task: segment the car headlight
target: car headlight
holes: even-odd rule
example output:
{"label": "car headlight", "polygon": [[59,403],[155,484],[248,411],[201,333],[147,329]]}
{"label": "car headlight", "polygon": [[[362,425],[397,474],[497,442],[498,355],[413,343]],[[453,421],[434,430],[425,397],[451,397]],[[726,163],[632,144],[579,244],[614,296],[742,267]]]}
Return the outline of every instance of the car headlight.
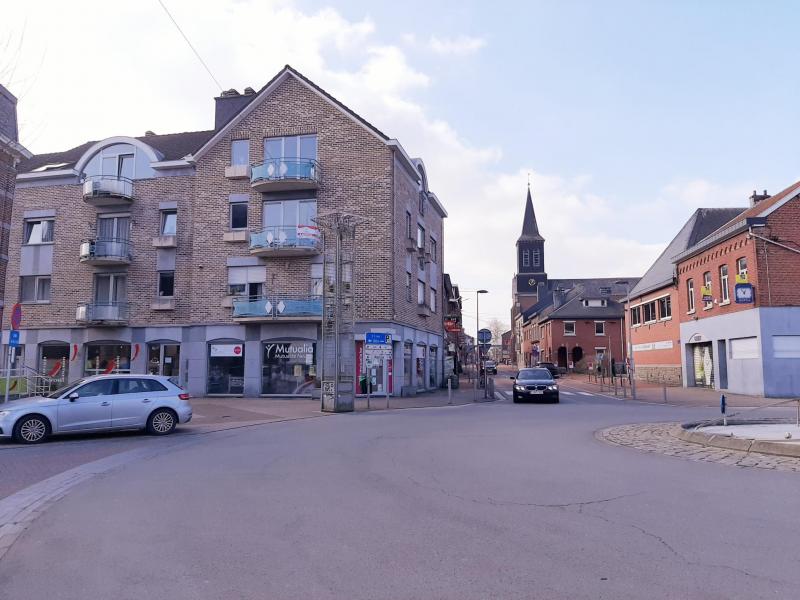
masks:
{"label": "car headlight", "polygon": [[558,386],[554,384],[555,385],[549,385],[547,390],[556,391],[558,390]]}
{"label": "car headlight", "polygon": [[524,391],[524,386],[520,385],[515,385],[514,388],[517,391]]}
{"label": "car headlight", "polygon": [[1,418],[5,417],[11,414],[11,411],[7,410],[3,410],[5,411],[0,411],[0,418]]}

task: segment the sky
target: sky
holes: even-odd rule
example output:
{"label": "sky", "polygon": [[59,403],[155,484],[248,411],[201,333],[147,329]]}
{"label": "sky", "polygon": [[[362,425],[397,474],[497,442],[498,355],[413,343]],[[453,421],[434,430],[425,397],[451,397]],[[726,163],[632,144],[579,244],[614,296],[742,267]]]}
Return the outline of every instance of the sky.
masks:
{"label": "sky", "polygon": [[[410,155],[425,160],[430,186],[450,213],[445,223],[444,268],[461,287],[467,332],[475,329],[474,289],[487,289],[480,302],[481,327],[495,317],[508,324],[516,240],[520,233],[528,178],[545,247],[546,270],[551,277],[640,277],[697,207],[743,206],[754,189],[778,192],[798,179],[798,51],[795,28],[800,10],[796,2],[693,1],[581,2],[576,0],[511,2],[419,1],[217,0],[209,4],[180,0],[163,0],[223,88],[260,87],[288,62],[403,145]],[[4,5],[0,29],[0,81],[19,97],[20,141],[34,153],[57,151],[109,136],[199,130],[213,128],[213,99],[220,91],[156,0],[132,2],[31,0]]]}

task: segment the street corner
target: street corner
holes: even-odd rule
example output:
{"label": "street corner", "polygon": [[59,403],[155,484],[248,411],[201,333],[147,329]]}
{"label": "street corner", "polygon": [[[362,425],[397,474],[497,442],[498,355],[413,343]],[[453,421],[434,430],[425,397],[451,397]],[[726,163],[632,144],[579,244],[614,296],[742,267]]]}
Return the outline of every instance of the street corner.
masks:
{"label": "street corner", "polygon": [[790,447],[779,443],[761,440],[748,440],[703,433],[692,430],[693,423],[686,425],[676,422],[640,423],[620,425],[605,428],[595,432],[595,437],[602,442],[650,453],[660,454],[677,458],[740,467],[753,467],[779,471],[800,472],[800,445],[794,444]]}

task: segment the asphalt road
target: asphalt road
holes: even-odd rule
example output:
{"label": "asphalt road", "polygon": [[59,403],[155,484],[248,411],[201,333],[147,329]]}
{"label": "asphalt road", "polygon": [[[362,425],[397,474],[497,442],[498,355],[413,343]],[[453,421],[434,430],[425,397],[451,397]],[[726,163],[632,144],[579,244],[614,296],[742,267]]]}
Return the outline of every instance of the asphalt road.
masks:
{"label": "asphalt road", "polygon": [[597,429],[618,423],[693,419],[709,415],[709,410],[638,404],[576,394],[563,396],[561,405],[516,405],[506,402],[470,406],[335,416],[217,433],[80,485],[40,516],[0,561],[0,596],[17,600],[36,598],[304,599],[511,598],[699,598],[796,598],[800,579],[798,564],[798,475],[683,460],[604,444],[593,436]]}

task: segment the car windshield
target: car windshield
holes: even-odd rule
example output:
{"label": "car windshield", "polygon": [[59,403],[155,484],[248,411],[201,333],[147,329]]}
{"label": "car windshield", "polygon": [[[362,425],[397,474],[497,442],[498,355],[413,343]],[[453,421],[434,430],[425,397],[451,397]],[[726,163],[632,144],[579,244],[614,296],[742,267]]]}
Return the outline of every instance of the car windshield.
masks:
{"label": "car windshield", "polygon": [[552,375],[547,369],[541,368],[535,368],[533,369],[527,369],[521,370],[518,374],[517,379],[526,380],[548,380],[552,379]]}
{"label": "car windshield", "polygon": [[54,391],[47,395],[47,398],[55,399],[60,397],[68,392],[73,389],[84,383],[86,379],[81,379],[77,381],[62,387]]}

